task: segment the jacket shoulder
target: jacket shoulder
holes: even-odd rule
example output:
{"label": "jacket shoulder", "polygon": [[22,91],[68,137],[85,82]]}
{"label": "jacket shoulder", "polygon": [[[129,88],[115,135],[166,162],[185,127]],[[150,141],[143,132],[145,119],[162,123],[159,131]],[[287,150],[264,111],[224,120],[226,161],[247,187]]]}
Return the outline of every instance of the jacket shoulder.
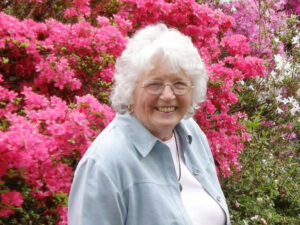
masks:
{"label": "jacket shoulder", "polygon": [[135,152],[133,144],[129,140],[121,129],[114,123],[112,123],[101,132],[88,149],[81,160],[81,161],[92,160],[104,171],[112,171],[126,165],[128,162],[132,161],[132,157],[137,157]]}

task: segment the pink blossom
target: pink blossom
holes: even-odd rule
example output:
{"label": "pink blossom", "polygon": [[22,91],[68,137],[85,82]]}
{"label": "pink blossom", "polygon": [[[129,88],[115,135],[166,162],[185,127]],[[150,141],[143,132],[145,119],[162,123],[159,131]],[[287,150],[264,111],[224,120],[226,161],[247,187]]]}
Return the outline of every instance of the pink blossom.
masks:
{"label": "pink blossom", "polygon": [[0,217],[4,218],[8,218],[9,216],[15,214],[15,211],[11,209],[4,208],[0,208]]}
{"label": "pink blossom", "polygon": [[62,207],[62,206],[58,208],[57,212],[59,213],[60,217],[60,223],[59,221],[58,225],[67,225],[67,207]]}
{"label": "pink blossom", "polygon": [[66,9],[64,13],[64,17],[67,18],[74,17],[78,16],[78,13],[75,7],[71,7],[67,9]]}
{"label": "pink blossom", "polygon": [[25,101],[26,105],[25,109],[29,110],[33,109],[37,109],[42,108],[42,109],[46,108],[49,104],[49,101],[43,96],[37,94],[32,91],[32,88],[24,87],[24,89],[22,93],[25,97]]}
{"label": "pink blossom", "polygon": [[2,193],[1,196],[1,200],[2,204],[8,205],[12,205],[18,207],[20,207],[23,203],[23,197],[21,193],[16,191],[7,191],[9,192]]}
{"label": "pink blossom", "polygon": [[105,27],[105,26],[109,26],[110,24],[109,19],[107,17],[101,16],[97,16],[97,21],[99,25]]}
{"label": "pink blossom", "polygon": [[296,139],[297,136],[295,132],[292,132],[291,134],[290,132],[289,139],[292,140]]}
{"label": "pink blossom", "polygon": [[118,15],[114,15],[114,19],[117,24],[119,29],[124,36],[127,35],[128,31],[131,31],[133,27],[132,28],[132,23],[128,20],[126,20],[120,16]]}
{"label": "pink blossom", "polygon": [[232,56],[237,55],[245,55],[250,53],[250,47],[245,37],[245,36],[236,34],[238,35],[233,35],[224,37],[221,42],[221,45],[227,49],[227,50]]}

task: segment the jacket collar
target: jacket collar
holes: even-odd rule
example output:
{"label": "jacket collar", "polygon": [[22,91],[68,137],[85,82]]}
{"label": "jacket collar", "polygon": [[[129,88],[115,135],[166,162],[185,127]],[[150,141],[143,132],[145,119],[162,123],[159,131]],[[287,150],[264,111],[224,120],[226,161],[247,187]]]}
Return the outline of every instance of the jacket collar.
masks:
{"label": "jacket collar", "polygon": [[[150,133],[140,122],[134,115],[127,113],[122,115],[118,113],[116,117],[117,121],[117,126],[120,126],[123,131],[133,144],[138,152],[145,158],[158,142],[162,142],[161,140]],[[187,145],[192,143],[192,136],[188,130],[181,121],[175,128],[176,132],[178,132],[178,135],[182,144],[183,149],[186,149]]]}

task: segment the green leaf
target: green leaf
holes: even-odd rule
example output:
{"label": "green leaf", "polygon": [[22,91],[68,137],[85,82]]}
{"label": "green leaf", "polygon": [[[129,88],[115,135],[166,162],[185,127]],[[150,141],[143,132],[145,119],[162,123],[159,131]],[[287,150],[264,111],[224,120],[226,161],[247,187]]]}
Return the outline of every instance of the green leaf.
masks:
{"label": "green leaf", "polygon": [[3,64],[8,64],[9,62],[9,58],[3,57],[2,56],[2,60]]}

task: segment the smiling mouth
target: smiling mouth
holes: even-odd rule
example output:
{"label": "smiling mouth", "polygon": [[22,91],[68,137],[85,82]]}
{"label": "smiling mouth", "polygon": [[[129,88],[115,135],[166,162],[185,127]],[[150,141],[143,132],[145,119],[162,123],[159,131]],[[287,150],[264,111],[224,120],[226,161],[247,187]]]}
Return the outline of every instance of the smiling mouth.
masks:
{"label": "smiling mouth", "polygon": [[172,106],[170,107],[156,107],[156,109],[160,112],[165,112],[166,113],[173,112],[178,108],[173,106]]}

